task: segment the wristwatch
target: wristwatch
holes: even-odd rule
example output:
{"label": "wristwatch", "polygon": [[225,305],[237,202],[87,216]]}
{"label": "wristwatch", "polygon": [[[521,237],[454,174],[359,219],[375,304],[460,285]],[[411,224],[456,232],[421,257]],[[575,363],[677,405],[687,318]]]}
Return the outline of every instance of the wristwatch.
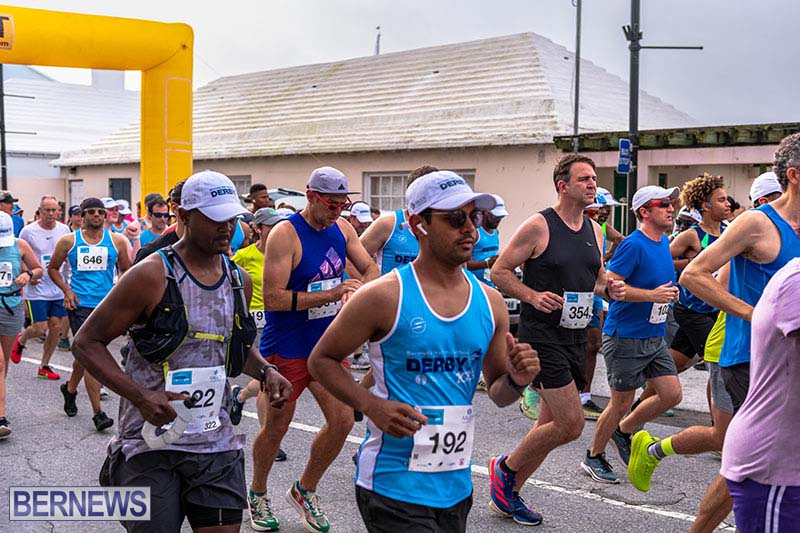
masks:
{"label": "wristwatch", "polygon": [[29,269],[25,271],[29,276],[30,279],[33,279],[33,272]]}
{"label": "wristwatch", "polygon": [[263,365],[259,371],[258,380],[263,384],[266,380],[267,369],[272,370],[278,372],[278,367],[272,364],[266,363],[268,364]]}

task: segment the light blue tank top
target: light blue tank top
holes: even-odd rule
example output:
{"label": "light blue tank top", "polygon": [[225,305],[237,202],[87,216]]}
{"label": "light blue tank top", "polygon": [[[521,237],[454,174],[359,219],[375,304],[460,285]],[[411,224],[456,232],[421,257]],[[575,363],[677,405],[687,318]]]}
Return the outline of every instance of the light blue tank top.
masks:
{"label": "light blue tank top", "polygon": [[385,274],[405,264],[412,262],[419,255],[419,245],[417,240],[410,229],[405,229],[400,226],[405,222],[404,210],[395,210],[395,223],[392,233],[383,248],[381,259],[381,275]]}
{"label": "light blue tank top", "polygon": [[[471,406],[484,358],[494,332],[495,326],[489,303],[483,288],[473,275],[463,271],[470,284],[469,304],[460,315],[446,319],[432,312],[422,292],[412,264],[397,269],[400,286],[399,305],[394,326],[386,337],[371,347],[370,355],[375,383],[375,394],[379,397],[416,406]],[[447,508],[468,497],[472,492],[470,461],[466,460],[463,468],[440,472],[409,471],[414,437],[398,439],[384,434],[368,419],[368,431],[359,451],[356,484],[391,499],[438,508]],[[429,415],[429,425],[437,423]]]}
{"label": "light blue tank top", "polygon": [[71,288],[80,301],[80,307],[95,308],[112,288],[115,268],[118,254],[109,231],[104,228],[102,241],[95,245],[88,244],[82,237],[82,230],[74,231],[75,241],[67,256],[72,272],[70,283]]}
{"label": "light blue tank top", "polygon": [[[713,313],[718,310],[697,297],[683,286],[679,286],[680,294],[679,303],[686,308],[698,313],[705,314]],[[696,231],[701,244],[701,250],[704,250],[718,238],[707,233],[696,224],[690,229]],[[721,230],[725,229],[721,227]]]}
{"label": "light blue tank top", "polygon": [[[776,272],[792,259],[800,256],[800,239],[789,224],[768,203],[757,208],[766,214],[779,230],[781,239],[780,252],[775,260],[767,264],[759,264],[739,256],[733,257],[731,264],[728,291],[733,295],[751,305],[755,306],[768,282]],[[729,314],[726,319],[725,337],[719,361],[721,368],[750,362],[751,323]]]}
{"label": "light blue tank top", "polygon": [[[0,286],[0,298],[2,299],[3,307],[14,308],[21,303],[20,287],[13,281],[22,273],[22,266],[21,255],[19,250],[18,239],[15,238],[13,245],[0,248]],[[7,311],[0,309],[0,316]]]}
{"label": "light blue tank top", "polygon": [[[478,239],[474,246],[472,257],[472,261],[484,261],[489,259],[494,256],[499,254],[499,232],[496,228],[493,234],[488,233],[483,227],[478,227]],[[489,269],[480,269],[471,271],[478,279],[479,281],[483,282],[492,287],[496,286],[490,280],[486,278],[486,271]]]}
{"label": "light blue tank top", "polygon": [[123,220],[122,222],[123,224],[122,229],[116,229],[115,225],[111,224],[108,229],[109,229],[113,232],[118,234],[122,234],[128,225],[127,221]]}

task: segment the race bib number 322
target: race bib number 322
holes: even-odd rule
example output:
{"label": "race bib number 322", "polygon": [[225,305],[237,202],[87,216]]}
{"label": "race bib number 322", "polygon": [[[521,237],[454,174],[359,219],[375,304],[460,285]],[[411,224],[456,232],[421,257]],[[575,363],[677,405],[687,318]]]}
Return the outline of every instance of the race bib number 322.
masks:
{"label": "race bib number 322", "polygon": [[167,375],[165,390],[181,394],[186,394],[196,397],[197,401],[191,410],[191,420],[184,433],[200,433],[217,430],[221,427],[219,415],[227,382],[224,365],[215,367],[193,368],[170,370]]}

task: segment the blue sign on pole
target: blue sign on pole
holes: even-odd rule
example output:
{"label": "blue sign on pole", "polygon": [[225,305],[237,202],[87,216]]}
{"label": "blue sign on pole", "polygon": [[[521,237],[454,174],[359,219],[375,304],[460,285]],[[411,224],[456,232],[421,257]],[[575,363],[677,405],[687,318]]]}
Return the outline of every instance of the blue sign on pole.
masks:
{"label": "blue sign on pole", "polygon": [[617,172],[621,174],[626,174],[630,173],[631,157],[631,142],[629,139],[621,138],[619,140],[619,156]]}

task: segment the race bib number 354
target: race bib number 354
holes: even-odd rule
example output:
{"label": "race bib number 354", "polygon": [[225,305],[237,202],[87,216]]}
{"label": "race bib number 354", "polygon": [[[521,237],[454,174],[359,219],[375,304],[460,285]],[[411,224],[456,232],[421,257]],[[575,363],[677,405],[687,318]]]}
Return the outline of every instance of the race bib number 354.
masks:
{"label": "race bib number 354", "polygon": [[574,292],[564,291],[564,301],[559,326],[569,329],[582,329],[587,327],[592,317],[592,309],[594,296],[594,292]]}
{"label": "race bib number 354", "polygon": [[471,460],[474,434],[474,408],[470,405],[465,406],[421,406],[417,408],[428,418],[428,423],[413,435],[414,443],[409,464],[409,470],[419,472],[443,472],[469,468]]}

